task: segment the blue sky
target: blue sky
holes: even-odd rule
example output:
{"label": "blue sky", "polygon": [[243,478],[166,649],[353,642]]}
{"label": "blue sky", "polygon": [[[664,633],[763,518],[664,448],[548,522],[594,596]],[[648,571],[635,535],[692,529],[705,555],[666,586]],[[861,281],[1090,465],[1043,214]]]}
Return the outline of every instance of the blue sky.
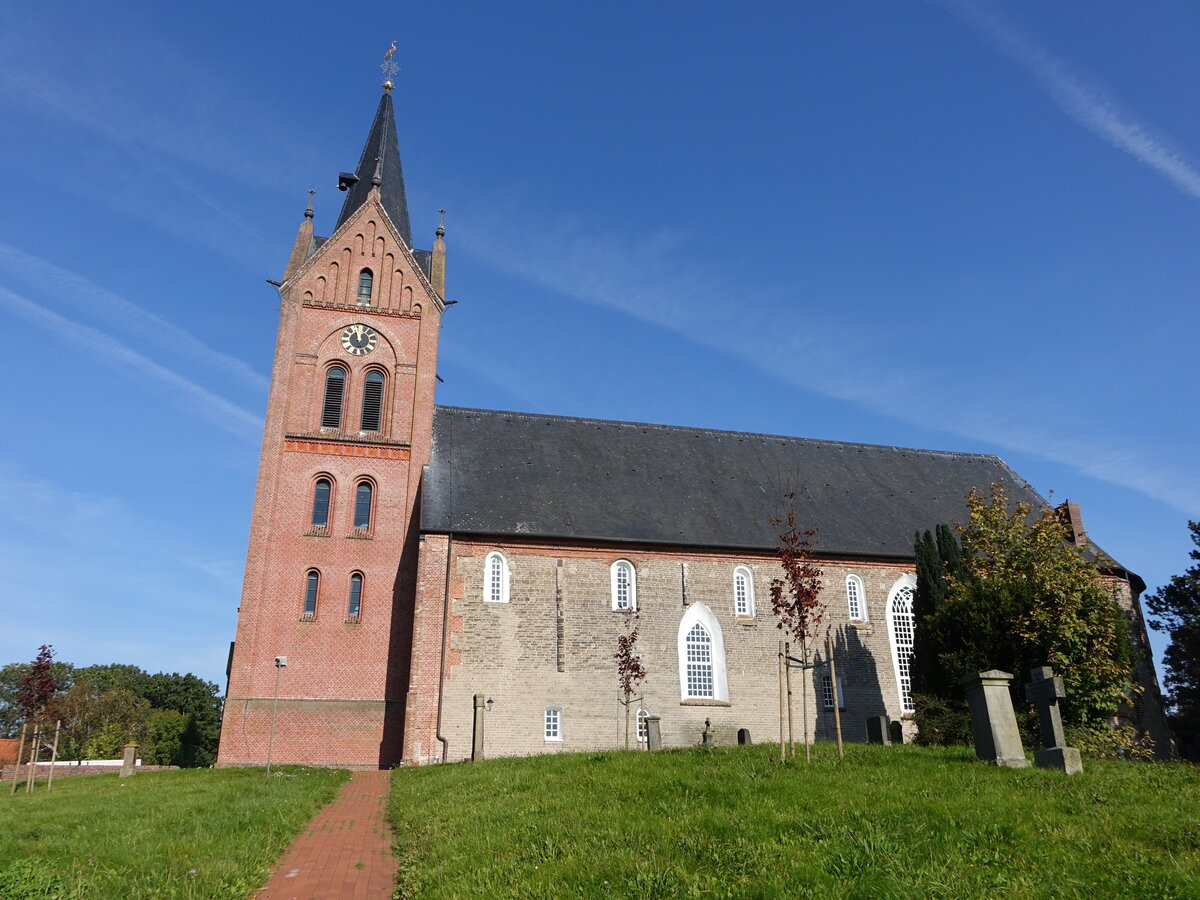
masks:
{"label": "blue sky", "polygon": [[1187,518],[1200,518],[1197,440],[1200,130],[1193,100],[1200,85],[1200,4],[1179,2],[1000,2],[385,4],[370,13],[315,4],[140,4],[115,1],[0,8],[0,369],[5,379],[0,456],[0,663],[31,658],[44,641],[75,664],[118,662],[196,673],[220,683],[235,621],[278,310],[275,290],[311,187],[319,235],[329,233],[341,204],[335,175],[355,165],[378,98],[379,58],[395,38],[399,131],[416,243],[429,247],[439,206],[447,209],[449,311],[443,326],[438,402],[999,454],[1039,491],[1080,503],[1090,535],[1154,587],[1187,566]]}

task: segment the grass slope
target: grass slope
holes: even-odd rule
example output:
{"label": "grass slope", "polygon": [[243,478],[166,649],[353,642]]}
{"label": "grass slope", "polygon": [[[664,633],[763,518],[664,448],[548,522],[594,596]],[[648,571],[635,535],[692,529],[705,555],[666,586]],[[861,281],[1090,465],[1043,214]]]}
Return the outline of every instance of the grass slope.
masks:
{"label": "grass slope", "polygon": [[396,771],[391,804],[401,874],[398,897],[873,897],[1056,897],[1106,896],[1200,897],[1200,769],[1186,765],[1085,762],[1086,773],[1069,778],[1049,771],[1000,769],[976,763],[968,750],[851,746],[840,764],[829,746],[819,744],[811,765],[777,762],[777,747],[759,746],[711,751],[558,755]]}
{"label": "grass slope", "polygon": [[264,881],[269,868],[316,811],[334,797],[347,771],[281,767],[266,778],[262,769],[199,769],[142,773],[123,781],[111,774],[57,779],[49,793],[40,781],[34,794],[26,796],[22,782],[15,797],[9,794],[10,782],[0,784],[0,898],[19,898],[203,898],[245,898]]}

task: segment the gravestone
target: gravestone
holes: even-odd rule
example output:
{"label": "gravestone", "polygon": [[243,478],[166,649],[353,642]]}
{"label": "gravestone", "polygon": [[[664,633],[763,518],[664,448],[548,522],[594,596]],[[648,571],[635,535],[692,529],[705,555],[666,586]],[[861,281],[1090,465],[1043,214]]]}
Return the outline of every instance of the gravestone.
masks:
{"label": "gravestone", "polygon": [[886,716],[873,716],[866,719],[866,735],[868,743],[875,744],[888,745],[890,741],[888,733],[888,721]]}
{"label": "gravestone", "polygon": [[701,737],[701,747],[706,748],[711,748],[713,745],[713,739],[714,735],[711,726],[711,720],[706,717]]}
{"label": "gravestone", "polygon": [[1062,678],[1054,675],[1050,666],[1031,669],[1031,682],[1025,685],[1026,697],[1037,706],[1044,749],[1035,750],[1034,761],[1038,767],[1058,770],[1068,774],[1082,773],[1081,755],[1079,749],[1066,746],[1059,707],[1057,701],[1066,696]]}
{"label": "gravestone", "polygon": [[120,778],[125,778],[132,777],[136,772],[136,760],[139,747],[138,743],[130,743],[125,745],[123,759],[119,775]]}
{"label": "gravestone", "polygon": [[748,745],[752,744],[750,732],[749,728],[740,728],[737,733],[738,745]]}
{"label": "gravestone", "polygon": [[661,749],[662,745],[661,737],[660,716],[652,714],[646,718],[647,734],[647,742],[648,750],[655,751]]}
{"label": "gravestone", "polygon": [[888,730],[890,741],[894,744],[904,744],[903,733],[903,727],[901,722],[897,721],[889,722]]}
{"label": "gravestone", "polygon": [[999,766],[1022,768],[1032,765],[1025,757],[1009,691],[1012,674],[997,670],[964,676],[959,682],[965,689],[968,701],[971,727],[977,756],[980,760]]}
{"label": "gravestone", "polygon": [[478,761],[484,759],[485,699],[483,694],[474,694],[473,699],[474,709],[472,749],[471,760]]}

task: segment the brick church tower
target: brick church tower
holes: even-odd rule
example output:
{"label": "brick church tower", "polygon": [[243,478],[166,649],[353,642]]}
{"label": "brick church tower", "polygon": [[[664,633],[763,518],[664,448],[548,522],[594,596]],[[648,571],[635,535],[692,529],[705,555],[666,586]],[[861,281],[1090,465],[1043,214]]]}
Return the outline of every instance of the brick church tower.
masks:
{"label": "brick church tower", "polygon": [[440,318],[443,311],[445,250],[440,223],[432,252],[413,249],[392,101],[388,81],[355,173],[342,173],[340,187],[348,193],[331,237],[314,237],[311,200],[280,286],[281,311],[235,644],[232,651],[219,754],[219,765],[264,764],[270,750],[275,761],[374,768],[400,762],[411,639],[420,479],[430,451]]}

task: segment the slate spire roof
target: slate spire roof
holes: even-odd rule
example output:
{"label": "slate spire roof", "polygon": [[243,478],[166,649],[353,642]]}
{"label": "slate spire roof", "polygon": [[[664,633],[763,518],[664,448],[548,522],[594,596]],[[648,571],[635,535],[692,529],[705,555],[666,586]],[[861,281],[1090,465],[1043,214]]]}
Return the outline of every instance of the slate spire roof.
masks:
{"label": "slate spire roof", "polygon": [[412,235],[407,204],[391,92],[385,90],[380,102],[355,172],[357,179],[349,188],[336,227],[340,226],[367,201],[379,160],[380,192],[382,205],[408,247],[412,250]]}

